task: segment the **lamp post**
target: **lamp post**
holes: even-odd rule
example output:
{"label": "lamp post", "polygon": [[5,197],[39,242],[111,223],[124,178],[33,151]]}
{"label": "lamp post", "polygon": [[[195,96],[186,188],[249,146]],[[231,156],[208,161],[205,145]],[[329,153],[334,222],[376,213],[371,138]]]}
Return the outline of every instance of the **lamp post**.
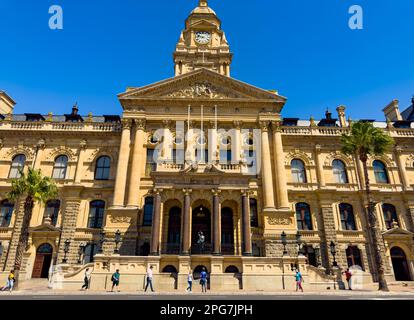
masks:
{"label": "lamp post", "polygon": [[100,236],[99,243],[100,243],[99,250],[99,254],[102,254],[103,252],[103,245],[105,241],[105,235],[106,235],[104,231],[103,230],[100,232]]}
{"label": "lamp post", "polygon": [[331,240],[330,246],[330,250],[331,254],[333,257],[333,267],[337,267],[338,266],[336,260],[336,246],[334,242],[332,241]]}
{"label": "lamp post", "polygon": [[287,236],[285,232],[283,231],[281,235],[281,239],[283,246],[284,250],[283,248],[283,256],[286,256],[287,255],[287,251],[286,247],[287,243]]}
{"label": "lamp post", "polygon": [[117,254],[119,253],[118,246],[121,241],[121,234],[120,230],[117,230],[115,234],[115,248],[114,253]]}
{"label": "lamp post", "polygon": [[67,263],[67,255],[69,251],[70,247],[70,245],[71,241],[68,239],[66,239],[64,243],[64,256],[62,261],[63,263]]}
{"label": "lamp post", "polygon": [[320,257],[320,249],[317,245],[314,249],[316,260],[317,267],[320,267],[321,266]]}
{"label": "lamp post", "polygon": [[296,239],[298,247],[298,256],[303,256],[302,247],[302,236],[299,231],[298,231],[296,235]]}

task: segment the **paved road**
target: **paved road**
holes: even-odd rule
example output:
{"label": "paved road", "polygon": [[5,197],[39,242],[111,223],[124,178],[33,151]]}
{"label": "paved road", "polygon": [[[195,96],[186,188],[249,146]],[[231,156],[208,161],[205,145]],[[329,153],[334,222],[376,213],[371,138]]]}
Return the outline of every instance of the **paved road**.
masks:
{"label": "paved road", "polygon": [[4,293],[0,294],[0,300],[89,300],[174,300],[200,300],[204,301],[247,300],[343,300],[414,300],[414,293],[394,293],[390,294],[378,293],[369,293],[337,294],[323,294],[319,293],[311,294],[277,294],[273,295],[265,294],[256,294],[230,295],[222,294],[218,295],[214,294],[153,294],[109,293],[95,294],[91,293],[83,294],[73,294],[75,293],[66,294],[62,293],[58,294],[49,294],[45,293],[39,294],[32,294],[15,292],[13,293]]}

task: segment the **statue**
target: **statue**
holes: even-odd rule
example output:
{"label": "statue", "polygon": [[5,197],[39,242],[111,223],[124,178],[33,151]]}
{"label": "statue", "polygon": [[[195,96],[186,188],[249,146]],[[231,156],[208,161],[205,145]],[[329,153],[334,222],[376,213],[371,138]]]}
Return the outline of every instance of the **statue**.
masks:
{"label": "statue", "polygon": [[203,253],[204,249],[205,239],[205,237],[202,231],[200,230],[198,233],[198,239],[197,243],[199,247],[201,253]]}

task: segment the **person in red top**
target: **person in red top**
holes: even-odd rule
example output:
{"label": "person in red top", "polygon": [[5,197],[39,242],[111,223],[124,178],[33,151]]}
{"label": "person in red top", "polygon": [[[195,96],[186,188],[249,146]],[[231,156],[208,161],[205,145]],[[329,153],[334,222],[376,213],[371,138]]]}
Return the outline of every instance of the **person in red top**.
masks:
{"label": "person in red top", "polygon": [[348,267],[347,269],[344,273],[346,278],[346,282],[347,280],[349,290],[352,290],[350,282],[352,277],[352,273],[350,271]]}

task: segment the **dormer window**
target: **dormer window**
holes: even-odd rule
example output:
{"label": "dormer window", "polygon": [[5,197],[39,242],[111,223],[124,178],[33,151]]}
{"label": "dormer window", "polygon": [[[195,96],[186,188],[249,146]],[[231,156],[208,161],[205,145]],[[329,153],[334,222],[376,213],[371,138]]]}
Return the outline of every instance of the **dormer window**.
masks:
{"label": "dormer window", "polygon": [[121,120],[120,116],[116,115],[103,115],[104,119],[104,122],[107,123],[120,123],[121,121]]}
{"label": "dormer window", "polygon": [[25,113],[26,119],[26,121],[33,122],[37,122],[44,121],[45,119],[41,114]]}

